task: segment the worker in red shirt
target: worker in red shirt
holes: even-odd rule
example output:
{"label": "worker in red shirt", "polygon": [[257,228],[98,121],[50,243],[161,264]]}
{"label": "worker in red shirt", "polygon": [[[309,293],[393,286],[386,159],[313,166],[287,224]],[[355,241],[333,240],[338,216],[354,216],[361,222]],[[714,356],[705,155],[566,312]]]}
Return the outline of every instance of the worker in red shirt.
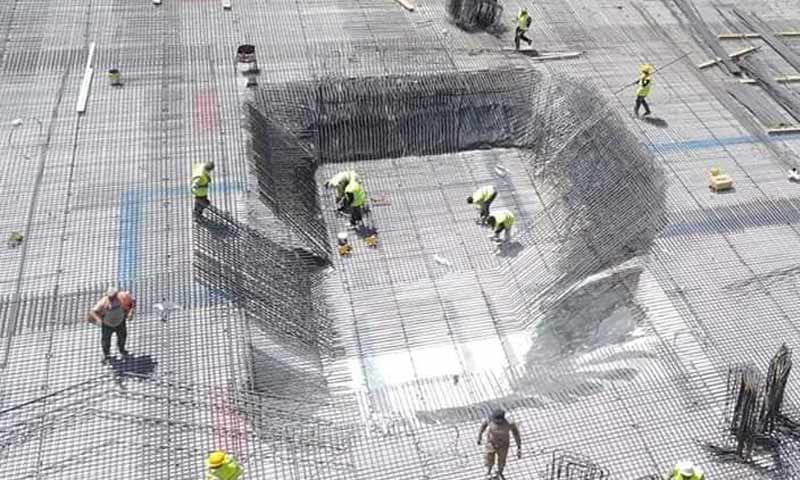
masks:
{"label": "worker in red shirt", "polygon": [[111,358],[110,351],[112,334],[116,334],[119,353],[125,358],[131,355],[125,348],[127,333],[127,321],[132,318],[135,308],[135,300],[129,291],[120,291],[114,287],[110,287],[105,294],[95,305],[90,312],[89,321],[101,327],[101,344],[104,364],[110,363]]}

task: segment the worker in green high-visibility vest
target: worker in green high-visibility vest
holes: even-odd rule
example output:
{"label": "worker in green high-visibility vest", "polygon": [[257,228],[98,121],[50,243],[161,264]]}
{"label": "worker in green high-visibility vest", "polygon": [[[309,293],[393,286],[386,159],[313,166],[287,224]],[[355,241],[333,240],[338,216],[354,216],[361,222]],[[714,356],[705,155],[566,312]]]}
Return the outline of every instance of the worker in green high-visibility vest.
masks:
{"label": "worker in green high-visibility vest", "polygon": [[206,461],[206,471],[205,480],[238,480],[243,474],[243,470],[238,464],[232,456],[221,451],[214,451],[207,456]]}
{"label": "worker in green high-visibility vest", "polygon": [[489,215],[487,222],[489,226],[493,229],[493,234],[488,237],[497,242],[503,241],[500,238],[500,233],[504,233],[504,239],[506,242],[511,240],[511,230],[515,220],[513,213],[508,210],[499,210]]}
{"label": "worker in green high-visibility vest", "polygon": [[366,203],[367,196],[366,192],[360,183],[356,181],[350,181],[345,189],[343,202],[350,214],[350,227],[354,228],[363,221],[363,209]]}
{"label": "worker in green high-visibility vest", "polygon": [[635,110],[635,114],[638,118],[640,106],[645,108],[644,116],[650,115],[651,111],[645,97],[649,95],[652,85],[652,75],[653,71],[652,66],[648,64],[640,65],[640,74],[637,83]]}
{"label": "worker in green high-visibility vest", "polygon": [[208,199],[208,189],[211,182],[210,172],[215,168],[214,162],[208,162],[194,164],[192,168],[191,189],[194,199],[194,216],[197,218],[201,217],[205,209],[211,205]]}
{"label": "worker in green high-visibility vest", "polygon": [[531,24],[531,18],[528,13],[526,9],[522,9],[519,14],[516,20],[515,39],[514,39],[516,51],[520,49],[520,40],[524,40],[530,45],[532,44],[532,40],[526,36],[526,34]]}

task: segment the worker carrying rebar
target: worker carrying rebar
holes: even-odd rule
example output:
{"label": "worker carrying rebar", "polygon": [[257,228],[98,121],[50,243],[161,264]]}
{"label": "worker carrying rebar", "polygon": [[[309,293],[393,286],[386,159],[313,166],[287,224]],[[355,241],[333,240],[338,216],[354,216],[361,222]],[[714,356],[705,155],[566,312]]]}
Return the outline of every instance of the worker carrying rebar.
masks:
{"label": "worker carrying rebar", "polygon": [[215,166],[213,161],[196,163],[192,166],[191,190],[194,198],[194,216],[197,218],[201,217],[205,209],[211,205],[208,199],[208,191],[211,180],[210,172],[213,171]]}
{"label": "worker carrying rebar", "polygon": [[328,188],[333,188],[335,193],[335,201],[338,206],[345,194],[345,190],[350,182],[359,182],[360,180],[357,172],[350,170],[348,171],[343,171],[339,172],[328,180],[324,185]]}
{"label": "worker carrying rebar", "polygon": [[467,197],[467,203],[474,205],[479,209],[479,218],[477,223],[481,224],[485,224],[489,216],[489,212],[491,204],[497,197],[497,192],[493,185],[487,185],[476,190],[471,196]]}
{"label": "worker carrying rebar", "polygon": [[669,479],[672,480],[704,480],[704,474],[703,470],[697,467],[691,462],[685,461],[680,461],[673,469]]}
{"label": "worker carrying rebar", "polygon": [[482,423],[479,432],[478,441],[478,445],[482,444],[484,432],[486,432],[485,451],[485,465],[487,469],[487,479],[492,478],[492,470],[496,460],[498,477],[504,479],[503,473],[506,463],[507,456],[510,445],[510,436],[513,435],[517,448],[517,458],[521,458],[521,439],[519,430],[515,423],[507,421],[505,417],[505,412],[501,409],[497,409],[491,413],[490,417]]}
{"label": "worker carrying rebar", "polygon": [[527,9],[522,9],[519,14],[517,18],[517,23],[515,31],[515,37],[514,41],[516,50],[519,50],[520,46],[520,40],[524,40],[530,45],[532,44],[532,40],[526,36],[526,34],[531,24],[532,20],[527,11]]}
{"label": "worker carrying rebar", "polygon": [[125,348],[127,337],[127,323],[133,316],[135,308],[135,298],[127,291],[121,291],[114,287],[110,287],[105,294],[95,305],[90,312],[90,321],[101,327],[101,346],[103,354],[103,364],[110,363],[111,357],[110,352],[112,335],[116,333],[118,351],[123,358],[127,358],[131,355]]}
{"label": "worker carrying rebar", "polygon": [[238,480],[244,473],[242,469],[231,455],[218,450],[209,454],[206,459],[206,471],[205,480]]}
{"label": "worker carrying rebar", "polygon": [[358,181],[350,181],[345,189],[345,194],[342,200],[344,205],[350,214],[350,225],[353,229],[360,223],[362,222],[363,214],[363,209],[366,203],[367,196],[366,192],[362,186]]}
{"label": "worker carrying rebar", "polygon": [[645,108],[644,116],[650,115],[651,111],[645,97],[649,95],[652,85],[652,79],[653,67],[647,63],[639,66],[639,77],[636,83],[637,87],[636,93],[635,114],[638,118],[640,106]]}
{"label": "worker carrying rebar", "polygon": [[511,230],[515,220],[513,213],[508,210],[499,210],[489,215],[487,219],[488,225],[493,229],[493,233],[489,237],[494,241],[501,242],[500,233],[504,232],[504,241],[510,241],[511,237]]}

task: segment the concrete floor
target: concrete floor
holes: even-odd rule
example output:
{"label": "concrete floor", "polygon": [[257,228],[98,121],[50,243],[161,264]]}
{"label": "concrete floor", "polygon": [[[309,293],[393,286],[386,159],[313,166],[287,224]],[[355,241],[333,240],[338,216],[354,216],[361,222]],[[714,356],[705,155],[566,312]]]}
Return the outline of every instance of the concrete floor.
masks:
{"label": "concrete floor", "polygon": [[[681,25],[669,2],[553,0],[505,4],[504,21],[510,25],[516,9],[527,5],[534,19],[531,34],[541,51],[583,50],[579,59],[536,65],[595,86],[662,166],[667,180],[668,222],[649,253],[570,289],[577,303],[588,302],[616,271],[638,269],[627,297],[587,313],[580,307],[542,320],[538,329],[518,326],[516,312],[502,309],[510,294],[502,270],[512,260],[497,256],[460,198],[490,178],[515,197],[513,207],[534,216],[538,206],[512,151],[500,153],[514,187],[502,183],[481,153],[362,162],[370,193],[388,195],[393,205],[373,208],[383,247],[373,252],[359,245],[352,259],[336,260],[326,290],[346,355],[322,363],[330,394],[310,414],[308,398],[283,399],[278,415],[246,395],[247,333],[237,311],[196,284],[192,272],[191,204],[186,189],[191,162],[213,159],[218,165],[211,199],[243,222],[255,197],[248,189],[248,157],[239,106],[251,95],[232,66],[237,44],[256,44],[263,83],[354,76],[454,71],[530,65],[532,60],[505,50],[512,38],[461,32],[448,21],[444,1],[421,2],[413,13],[390,1],[273,2],[234,0],[230,12],[213,0],[164,0],[158,8],[145,0],[11,0],[0,3],[0,233],[23,232],[24,246],[0,250],[0,458],[12,462],[19,478],[104,477],[198,478],[206,451],[223,447],[240,458],[250,478],[447,479],[477,478],[482,467],[474,441],[483,408],[505,404],[522,426],[527,457],[510,462],[507,478],[542,478],[552,449],[568,449],[597,463],[619,478],[664,472],[678,459],[694,459],[714,478],[796,478],[800,458],[793,441],[784,441],[779,458],[760,454],[756,466],[722,462],[700,446],[704,442],[721,443],[728,366],[753,361],[763,370],[780,344],[800,345],[796,254],[800,246],[798,186],[785,181],[785,169],[796,160],[800,136],[786,135],[765,144],[715,92],[734,80],[719,69],[696,70],[709,56]],[[129,335],[136,362],[102,368],[96,329],[81,318],[109,282],[133,289],[141,309]],[[650,105],[662,123],[645,123],[630,117],[636,66],[645,61],[659,67]],[[733,2],[758,13],[776,30],[795,28],[800,14],[794,2]],[[579,315],[596,320],[592,347],[569,350],[570,339],[546,321]],[[95,76],[86,114],[77,115],[75,108],[89,46],[96,43]],[[716,196],[706,189],[705,174],[716,165],[735,179],[736,192]],[[731,30],[708,1],[696,5],[715,33]],[[779,75],[796,73],[765,45],[757,54]],[[441,206],[415,232],[407,216],[420,204]],[[786,412],[796,417],[800,391],[791,379],[786,392]],[[101,72],[119,67],[126,86],[113,89]],[[166,300],[180,307],[163,323],[154,304]],[[737,40],[722,44],[730,53],[760,40]],[[343,225],[327,211],[325,219],[332,235]],[[536,345],[567,350],[557,360]],[[537,262],[532,244],[516,257]],[[638,320],[637,328],[626,329],[626,314]],[[453,263],[447,269],[433,259],[436,254]],[[622,335],[603,336],[622,324]],[[119,372],[151,377],[138,381]],[[443,215],[449,228],[436,229]],[[335,169],[324,165],[320,177]]]}

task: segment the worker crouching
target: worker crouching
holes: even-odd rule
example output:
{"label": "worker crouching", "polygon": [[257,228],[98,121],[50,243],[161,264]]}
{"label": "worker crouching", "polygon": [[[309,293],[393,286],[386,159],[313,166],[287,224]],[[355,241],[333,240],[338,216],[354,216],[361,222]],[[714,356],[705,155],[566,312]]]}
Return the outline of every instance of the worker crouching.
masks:
{"label": "worker crouching", "polygon": [[243,470],[233,458],[232,456],[220,451],[216,451],[209,454],[206,460],[206,471],[205,480],[238,480],[243,474]]}
{"label": "worker crouching", "polygon": [[350,181],[345,189],[343,201],[350,214],[350,227],[355,229],[357,225],[362,224],[363,214],[363,209],[366,203],[367,193],[358,181]]}
{"label": "worker crouching", "polygon": [[695,466],[690,462],[682,461],[675,466],[669,478],[671,480],[704,480],[704,474],[703,470]]}
{"label": "worker crouching", "polygon": [[504,233],[504,241],[508,242],[511,240],[511,230],[515,221],[513,213],[507,210],[500,210],[488,216],[487,221],[488,225],[493,229],[493,233],[488,237],[497,242],[503,241],[500,238],[500,233]]}
{"label": "worker crouching", "polygon": [[467,197],[467,203],[475,205],[479,210],[479,218],[477,223],[484,224],[487,222],[489,216],[490,206],[497,196],[497,192],[491,184],[478,189],[471,196]]}
{"label": "worker crouching", "polygon": [[335,195],[335,201],[338,206],[341,202],[345,195],[345,190],[350,183],[351,182],[360,182],[360,179],[358,175],[355,171],[342,171],[330,178],[324,185],[328,188],[333,188]]}

